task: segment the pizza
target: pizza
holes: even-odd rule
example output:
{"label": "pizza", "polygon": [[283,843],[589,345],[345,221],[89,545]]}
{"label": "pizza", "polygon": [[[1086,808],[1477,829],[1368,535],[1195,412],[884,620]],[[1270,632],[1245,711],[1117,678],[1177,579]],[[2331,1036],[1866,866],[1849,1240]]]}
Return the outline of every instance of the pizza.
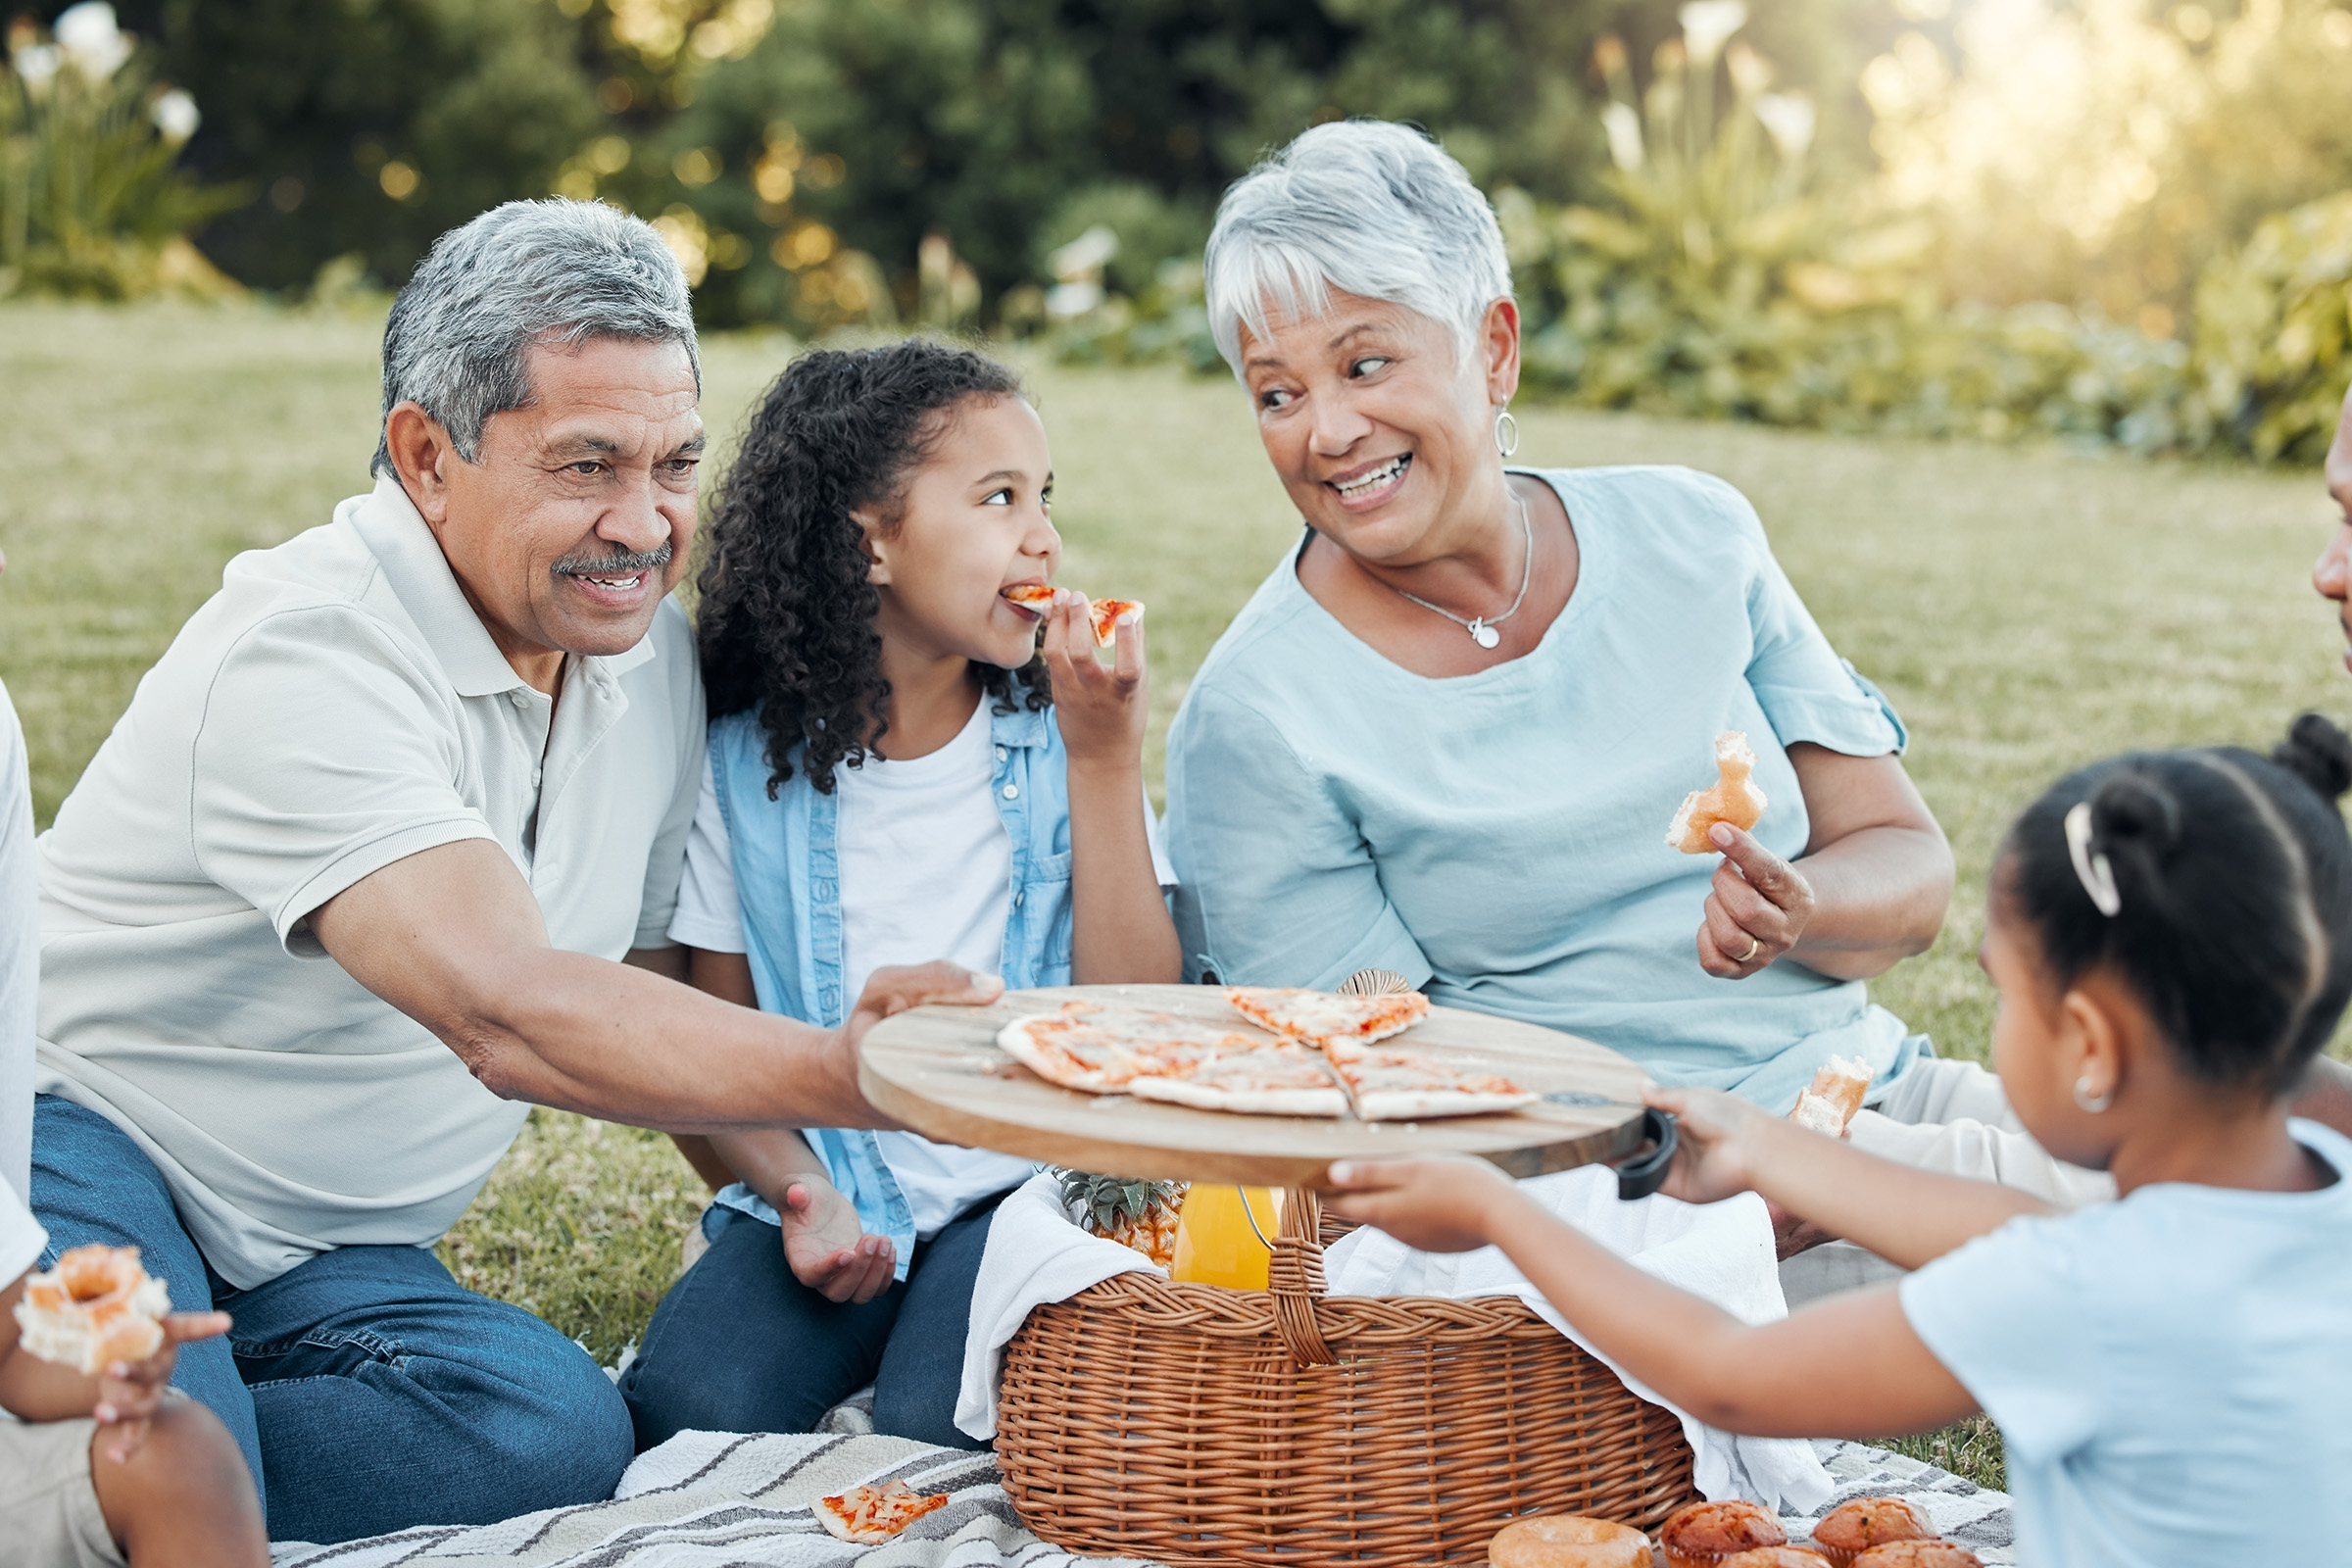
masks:
{"label": "pizza", "polygon": [[1106,599],[1093,602],[1091,608],[1092,628],[1099,647],[1109,648],[1114,645],[1116,623],[1122,616],[1132,613],[1140,622],[1146,608],[1142,602]]}
{"label": "pizza", "polygon": [[1242,1016],[1279,1035],[1308,1041],[1350,1040],[1370,1043],[1401,1032],[1428,1015],[1428,999],[1417,992],[1369,996],[1352,996],[1291,988],[1233,987],[1226,992],[1227,1001]]}
{"label": "pizza", "polygon": [[[1091,628],[1099,647],[1107,649],[1114,645],[1116,624],[1121,617],[1132,613],[1139,621],[1147,609],[1142,602],[1117,599],[1091,601],[1090,610]],[[1048,584],[1017,584],[1000,589],[1000,597],[1041,614],[1052,608],[1056,590]]]}
{"label": "pizza", "polygon": [[1054,1011],[1012,1020],[997,1034],[1000,1047],[1052,1084],[1085,1093],[1117,1094],[1202,1109],[1252,1114],[1336,1117],[1352,1112],[1366,1122],[1505,1112],[1541,1098],[1497,1074],[1449,1065],[1426,1054],[1369,1047],[1426,1017],[1430,1004],[1418,993],[1362,997],[1292,989],[1233,988],[1226,993],[1229,1004],[1262,1029],[1074,1000]]}
{"label": "pizza", "polygon": [[1084,1001],[1070,1001],[1056,1012],[1012,1020],[998,1033],[998,1046],[1040,1076],[1062,1087],[1096,1094],[1125,1090],[1139,1077],[1180,1076],[1215,1056],[1274,1045],[1274,1038],[1256,1030],[1194,1021],[1163,1012],[1106,1006]]}
{"label": "pizza", "polygon": [[1368,1122],[1500,1113],[1535,1102],[1541,1097],[1496,1074],[1453,1067],[1424,1054],[1391,1049],[1376,1049],[1356,1042],[1326,1039],[1321,1046],[1327,1063],[1347,1087],[1348,1101],[1359,1118]]}
{"label": "pizza", "polygon": [[821,1497],[811,1507],[825,1531],[846,1542],[864,1544],[882,1544],[895,1538],[916,1519],[947,1505],[951,1497],[947,1494],[925,1494],[916,1492],[904,1481],[896,1478],[880,1484],[856,1487],[841,1494]]}
{"label": "pizza", "polygon": [[1718,735],[1713,745],[1719,775],[1715,785],[1690,793],[1678,809],[1666,833],[1665,844],[1687,854],[1705,854],[1715,850],[1708,833],[1717,822],[1725,822],[1743,831],[1754,828],[1768,805],[1766,797],[1750,776],[1758,760],[1743,731],[1728,730]]}
{"label": "pizza", "polygon": [[1135,1097],[1207,1109],[1242,1113],[1338,1117],[1349,1110],[1348,1101],[1323,1054],[1311,1046],[1285,1042],[1214,1056],[1179,1076],[1140,1076],[1126,1086]]}

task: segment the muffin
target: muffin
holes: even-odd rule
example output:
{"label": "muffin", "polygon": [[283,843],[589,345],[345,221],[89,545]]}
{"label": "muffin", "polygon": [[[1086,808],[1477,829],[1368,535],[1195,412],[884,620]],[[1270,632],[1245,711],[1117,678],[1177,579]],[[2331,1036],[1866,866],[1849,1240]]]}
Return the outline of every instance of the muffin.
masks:
{"label": "muffin", "polygon": [[1723,1559],[1717,1568],[1826,1568],[1828,1559],[1810,1548],[1792,1545],[1755,1547]]}
{"label": "muffin", "polygon": [[1853,1559],[1852,1568],[1984,1568],[1981,1559],[1971,1551],[1955,1544],[1939,1540],[1887,1542],[1862,1552]]}
{"label": "muffin", "polygon": [[1638,1529],[1594,1518],[1563,1515],[1537,1515],[1516,1520],[1499,1531],[1489,1543],[1488,1559],[1493,1568],[1653,1568],[1649,1539]]}
{"label": "muffin", "polygon": [[1787,1544],[1786,1533],[1773,1513],[1747,1501],[1695,1502],[1671,1515],[1659,1529],[1658,1541],[1666,1555],[1669,1568],[1718,1568],[1725,1558],[1752,1548]]}
{"label": "muffin", "polygon": [[1858,1497],[1833,1508],[1811,1532],[1815,1545],[1838,1568],[1847,1568],[1856,1557],[1873,1546],[1893,1542],[1936,1540],[1936,1532],[1925,1512],[1910,1502],[1892,1497]]}

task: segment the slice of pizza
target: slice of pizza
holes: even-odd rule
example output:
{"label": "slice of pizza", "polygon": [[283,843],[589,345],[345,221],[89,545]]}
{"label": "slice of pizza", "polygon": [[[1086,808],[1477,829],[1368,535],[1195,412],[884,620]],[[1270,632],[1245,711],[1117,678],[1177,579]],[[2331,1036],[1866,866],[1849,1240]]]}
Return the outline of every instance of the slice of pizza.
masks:
{"label": "slice of pizza", "polygon": [[856,1487],[841,1494],[822,1497],[811,1508],[826,1532],[846,1542],[864,1544],[882,1544],[895,1538],[916,1519],[947,1505],[951,1497],[947,1494],[925,1494],[916,1492],[904,1481],[896,1478],[880,1484]]}
{"label": "slice of pizza", "polygon": [[1292,988],[1236,987],[1227,989],[1227,1001],[1243,1017],[1285,1037],[1316,1042],[1335,1040],[1375,1041],[1400,1033],[1427,1015],[1430,1003],[1418,992],[1362,996],[1338,994]]}
{"label": "slice of pizza", "polygon": [[1000,590],[1000,597],[1020,606],[1042,613],[1052,606],[1056,590],[1050,585],[1040,584],[1016,584]]}
{"label": "slice of pizza", "polygon": [[1099,647],[1107,649],[1114,645],[1116,624],[1121,617],[1131,613],[1140,621],[1145,613],[1146,606],[1141,602],[1110,599],[1091,602],[1092,628]]}
{"label": "slice of pizza", "polygon": [[1251,1114],[1335,1117],[1345,1114],[1349,1104],[1322,1053],[1306,1045],[1283,1042],[1263,1045],[1257,1049],[1221,1054],[1179,1074],[1138,1076],[1128,1083],[1127,1090],[1138,1098],[1206,1109]]}
{"label": "slice of pizza", "polygon": [[1109,1006],[1072,1000],[1055,1012],[1015,1019],[998,1033],[998,1046],[1048,1081],[1069,1089],[1098,1094],[1123,1092],[1140,1076],[1181,1076],[1215,1056],[1274,1045],[1274,1038],[1256,1030],[1187,1019],[1167,1013]]}
{"label": "slice of pizza", "polygon": [[1421,1053],[1371,1048],[1353,1041],[1327,1040],[1322,1044],[1326,1060],[1347,1087],[1348,1099],[1357,1116],[1364,1121],[1408,1120],[1504,1112],[1535,1102],[1542,1097],[1497,1074],[1452,1067]]}

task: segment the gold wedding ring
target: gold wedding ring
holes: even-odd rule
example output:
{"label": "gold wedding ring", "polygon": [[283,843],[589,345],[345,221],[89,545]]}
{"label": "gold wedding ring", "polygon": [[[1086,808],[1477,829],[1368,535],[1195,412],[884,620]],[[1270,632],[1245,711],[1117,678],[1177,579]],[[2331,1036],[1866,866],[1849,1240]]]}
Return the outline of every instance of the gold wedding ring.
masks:
{"label": "gold wedding ring", "polygon": [[1761,948],[1761,940],[1751,935],[1751,944],[1747,952],[1736,958],[1735,963],[1744,964],[1752,960]]}

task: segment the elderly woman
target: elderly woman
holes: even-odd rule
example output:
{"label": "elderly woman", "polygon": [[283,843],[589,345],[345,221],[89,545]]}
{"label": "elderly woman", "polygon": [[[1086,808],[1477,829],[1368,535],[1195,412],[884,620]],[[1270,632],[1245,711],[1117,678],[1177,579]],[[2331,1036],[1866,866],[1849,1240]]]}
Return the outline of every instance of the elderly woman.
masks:
{"label": "elderly woman", "polygon": [[[1209,309],[1220,348],[1250,393],[1268,458],[1304,521],[1304,534],[1210,652],[1169,737],[1168,823],[1189,973],[1232,982],[1331,987],[1364,966],[1395,970],[1439,1002],[1577,1032],[1631,1055],[1663,1081],[1724,1087],[1784,1111],[1831,1054],[1863,1057],[1877,1074],[1869,1125],[1903,1158],[2053,1188],[2066,1172],[2021,1138],[1990,1074],[1934,1058],[1926,1041],[1868,999],[1863,981],[1935,941],[1953,886],[1948,845],[1899,761],[1905,731],[1883,696],[1835,653],[1779,566],[1752,507],[1723,481],[1681,468],[1511,469],[1520,324],[1496,220],[1456,163],[1414,130],[1359,121],[1313,128],[1227,192],[1205,256]],[[1662,837],[1684,793],[1714,778],[1713,742],[1724,729],[1747,733],[1768,808],[1752,832],[1716,827],[1713,854],[1678,854]]]}

